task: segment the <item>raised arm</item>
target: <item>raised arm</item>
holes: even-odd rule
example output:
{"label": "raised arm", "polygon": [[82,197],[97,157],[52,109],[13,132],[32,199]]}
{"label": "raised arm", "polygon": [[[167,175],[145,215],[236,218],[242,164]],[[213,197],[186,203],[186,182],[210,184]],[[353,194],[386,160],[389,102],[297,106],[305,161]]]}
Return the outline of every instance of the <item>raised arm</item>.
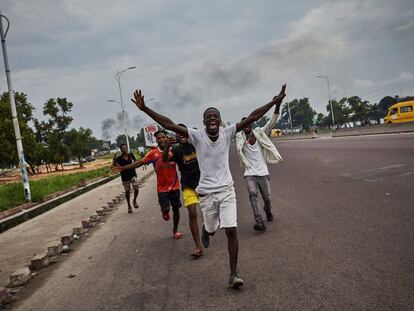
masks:
{"label": "raised arm", "polygon": [[272,130],[279,119],[281,102],[280,103],[276,103],[274,112],[273,114],[267,123],[262,128],[264,132],[268,135],[270,135]]}
{"label": "raised arm", "polygon": [[279,107],[284,97],[286,96],[285,92],[286,86],[286,84],[284,84],[279,94],[273,98],[270,102],[259,108],[250,113],[250,115],[245,119],[236,124],[236,131],[240,131],[241,130],[248,125],[260,119],[273,105],[277,105],[278,103]]}
{"label": "raised arm", "polygon": [[186,128],[179,126],[172,121],[172,120],[167,117],[160,114],[154,111],[145,105],[144,97],[141,92],[141,90],[135,90],[134,95],[134,99],[130,99],[136,105],[138,109],[144,112],[154,120],[166,129],[170,130],[181,135],[181,136],[188,137],[188,132]]}

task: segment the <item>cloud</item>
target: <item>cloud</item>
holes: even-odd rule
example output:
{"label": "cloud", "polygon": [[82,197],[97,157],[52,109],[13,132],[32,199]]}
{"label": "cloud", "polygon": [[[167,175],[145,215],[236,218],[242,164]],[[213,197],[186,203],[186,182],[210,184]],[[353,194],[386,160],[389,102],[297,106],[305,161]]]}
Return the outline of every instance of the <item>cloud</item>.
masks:
{"label": "cloud", "polygon": [[[132,66],[138,67],[122,76],[122,87],[130,131],[135,131],[141,124],[151,122],[149,118],[136,110],[129,101],[134,88],[142,88],[147,98],[154,97],[155,101],[147,102],[150,106],[176,120],[190,125],[201,120],[202,111],[208,106],[218,105],[227,119],[233,122],[276,94],[282,82],[288,82],[288,99],[308,97],[313,108],[324,113],[328,97],[326,85],[317,75],[329,75],[332,91],[337,90],[341,98],[376,90],[404,72],[408,74],[414,71],[411,52],[414,48],[414,41],[411,30],[414,17],[411,0],[398,0],[391,2],[384,0],[352,0],[346,1],[308,0],[299,2],[265,1],[258,3],[243,0],[237,4],[215,0],[202,4],[187,0],[172,3],[166,0],[113,2],[109,0],[71,1],[40,0],[36,2],[5,0],[1,11],[11,19],[12,25],[7,40],[15,90],[26,92],[38,110],[49,97],[66,97],[73,102],[73,126],[88,126],[99,136],[104,120],[112,119],[117,123],[109,122],[111,135],[123,130],[118,119],[119,106],[107,103],[108,99],[118,99],[119,93],[114,77],[116,70]],[[403,93],[414,93],[414,86],[407,82]],[[5,88],[4,80],[0,87]]]}
{"label": "cloud", "polygon": [[357,87],[364,88],[371,88],[375,86],[376,85],[373,81],[367,80],[356,78],[354,82]]}

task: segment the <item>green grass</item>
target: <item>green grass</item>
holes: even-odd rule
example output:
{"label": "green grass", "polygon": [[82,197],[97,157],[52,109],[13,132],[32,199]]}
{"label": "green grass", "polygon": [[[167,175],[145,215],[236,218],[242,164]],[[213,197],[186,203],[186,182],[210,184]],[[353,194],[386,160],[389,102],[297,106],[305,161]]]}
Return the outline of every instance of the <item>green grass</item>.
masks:
{"label": "green grass", "polygon": [[[71,186],[78,185],[82,179],[90,180],[99,177],[107,176],[110,174],[107,166],[99,169],[71,174],[55,176],[31,181],[30,184],[32,199],[33,202],[38,202],[43,200],[47,195],[70,188]],[[12,183],[0,185],[0,211],[3,211],[21,204],[25,202],[23,191],[23,187],[21,183]]]}

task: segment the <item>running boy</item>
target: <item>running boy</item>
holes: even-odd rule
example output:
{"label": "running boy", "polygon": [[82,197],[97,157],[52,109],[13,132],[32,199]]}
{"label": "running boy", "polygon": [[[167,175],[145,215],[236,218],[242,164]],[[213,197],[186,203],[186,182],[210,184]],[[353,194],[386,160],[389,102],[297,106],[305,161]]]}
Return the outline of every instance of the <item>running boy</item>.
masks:
{"label": "running boy", "polygon": [[[181,177],[181,182],[184,205],[187,208],[189,217],[189,226],[196,246],[191,255],[196,258],[202,256],[203,252],[199,232],[197,217],[197,207],[199,203],[199,196],[195,190],[198,185],[200,177],[200,172],[197,159],[197,154],[194,146],[188,142],[187,138],[178,134],[177,134],[175,139],[167,140],[166,146],[163,153],[163,162],[168,160],[176,162],[180,171]],[[180,126],[187,127],[183,124],[177,124]],[[179,144],[172,144],[176,142],[177,140]]]}
{"label": "running boy", "polygon": [[261,215],[258,200],[258,189],[260,192],[264,202],[264,210],[268,221],[273,221],[273,215],[271,211],[271,197],[269,179],[269,171],[266,163],[277,163],[283,160],[282,158],[274,145],[268,137],[272,130],[278,120],[281,102],[276,104],[274,113],[264,127],[259,127],[252,129],[252,124],[247,125],[244,129],[236,134],[236,140],[237,150],[239,154],[241,164],[245,167],[244,175],[255,220],[254,230],[264,232],[266,228]]}
{"label": "running boy", "polygon": [[181,127],[168,118],[154,111],[146,106],[141,91],[135,91],[133,101],[137,107],[148,115],[165,128],[185,137],[189,137],[189,142],[195,146],[197,153],[199,166],[201,174],[199,184],[196,190],[200,197],[200,204],[204,219],[201,239],[205,248],[209,247],[209,238],[220,228],[224,228],[227,236],[230,265],[230,272],[229,285],[237,289],[244,283],[237,273],[238,246],[237,231],[237,213],[236,198],[229,166],[229,150],[231,141],[235,134],[249,124],[258,120],[274,105],[282,101],[285,96],[285,84],[279,94],[272,99],[269,103],[253,111],[247,118],[236,124],[231,125],[224,128],[220,126],[222,122],[220,113],[216,108],[210,107],[203,113],[203,122],[206,129],[198,130]]}
{"label": "running boy", "polygon": [[161,208],[162,216],[165,221],[170,221],[170,216],[169,212],[171,206],[173,213],[173,239],[182,239],[182,233],[178,232],[178,228],[180,216],[179,208],[181,207],[180,190],[180,186],[175,162],[163,161],[162,156],[165,146],[167,138],[166,133],[163,129],[154,133],[158,147],[153,149],[147,153],[145,157],[141,160],[126,166],[120,167],[115,167],[115,170],[120,171],[128,169],[132,169],[143,165],[153,163],[157,178],[157,185],[158,201]]}
{"label": "running boy", "polygon": [[[122,183],[124,187],[126,200],[127,200],[128,209],[128,213],[132,213],[132,210],[130,202],[130,198],[131,186],[134,192],[133,204],[135,208],[138,208],[138,205],[136,201],[138,196],[139,188],[135,168],[131,168],[127,169],[121,171],[121,177]],[[128,149],[126,144],[122,143],[119,147],[121,151],[121,155],[113,159],[113,165],[117,165],[123,167],[136,162],[136,159],[133,153],[128,153]]]}

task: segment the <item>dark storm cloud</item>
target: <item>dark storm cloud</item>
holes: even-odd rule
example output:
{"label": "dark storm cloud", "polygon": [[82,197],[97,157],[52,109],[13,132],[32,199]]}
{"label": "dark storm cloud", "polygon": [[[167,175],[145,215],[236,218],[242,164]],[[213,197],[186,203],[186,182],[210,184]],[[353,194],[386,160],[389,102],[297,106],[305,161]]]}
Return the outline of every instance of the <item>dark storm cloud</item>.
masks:
{"label": "dark storm cloud", "polygon": [[203,66],[203,70],[201,72],[201,77],[207,82],[207,86],[220,89],[224,88],[231,91],[238,91],[246,88],[251,87],[257,82],[258,77],[258,73],[244,66],[243,62],[239,62],[235,64],[221,64],[223,65],[215,64],[207,64]]}
{"label": "dark storm cloud", "polygon": [[[326,113],[327,92],[325,83],[317,75],[330,75],[332,91],[337,91],[336,96],[350,96],[369,92],[378,98],[396,90],[388,88],[382,93],[377,90],[387,81],[398,81],[402,74],[409,77],[414,73],[414,67],[411,54],[414,47],[414,13],[412,0],[311,0],[284,2],[280,0],[253,2],[245,0],[236,3],[213,0],[205,4],[187,0],[172,2],[166,0],[148,1],[77,0],[65,1],[46,0],[28,1],[2,0],[2,13],[8,16],[12,23],[7,39],[15,89],[26,92],[36,108],[40,109],[46,99],[53,97],[67,97],[77,104],[74,126],[89,126],[97,134],[102,127],[103,134],[115,136],[123,128],[117,117],[118,107],[100,108],[107,100],[119,96],[114,77],[115,71],[135,65],[137,69],[127,73],[121,78],[125,102],[131,117],[126,120],[131,133],[150,120],[130,107],[129,96],[133,89],[141,86],[146,96],[155,98],[149,105],[175,119],[189,124],[206,106],[216,105],[230,116],[239,119],[238,113],[250,109],[252,102],[261,102],[278,91],[280,82],[288,82],[288,98],[309,97],[314,109]],[[414,85],[406,83],[403,93],[414,93]],[[6,89],[4,81],[0,88]]]}
{"label": "dark storm cloud", "polygon": [[155,109],[165,111],[171,108],[182,108],[188,106],[199,106],[201,102],[202,94],[194,87],[188,86],[183,75],[178,75],[164,80],[161,89],[161,102],[155,102],[154,105]]}

